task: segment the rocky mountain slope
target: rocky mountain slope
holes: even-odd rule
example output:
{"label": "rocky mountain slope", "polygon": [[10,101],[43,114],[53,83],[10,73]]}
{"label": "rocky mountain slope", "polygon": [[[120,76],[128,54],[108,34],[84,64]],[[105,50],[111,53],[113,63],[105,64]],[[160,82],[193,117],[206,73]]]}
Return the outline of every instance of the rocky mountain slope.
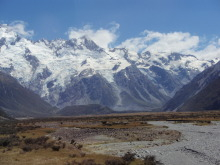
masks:
{"label": "rocky mountain slope", "polygon": [[9,115],[13,117],[22,117],[35,116],[33,117],[47,116],[51,114],[52,112],[52,107],[46,102],[41,99],[38,95],[27,89],[21,86],[15,79],[10,76],[9,76],[4,73],[0,72],[0,111],[5,111],[2,113],[5,117],[4,113],[4,112]]}
{"label": "rocky mountain slope", "polygon": [[220,110],[220,62],[217,63],[217,64],[205,70],[199,74],[189,83],[181,88],[175,95],[164,107],[165,111],[169,110],[186,111],[191,111],[212,110]]}
{"label": "rocky mountain slope", "polygon": [[151,110],[159,108],[173,96],[177,90],[194,78],[194,76],[215,63],[215,61],[198,60],[195,56],[189,55],[184,55],[176,53],[168,54],[162,52],[159,54],[153,54],[149,52],[143,52],[141,53],[128,51],[127,49],[121,48],[106,49],[102,48],[87,37],[82,37],[77,39],[65,40],[40,40],[35,42],[21,37],[5,25],[0,25],[0,70],[16,78],[21,85],[33,91],[41,96],[46,101],[52,105],[61,108],[73,105],[98,104],[104,105],[116,110]]}
{"label": "rocky mountain slope", "polygon": [[2,121],[9,120],[13,120],[13,118],[12,118],[4,112],[5,111],[0,108],[0,123]]}

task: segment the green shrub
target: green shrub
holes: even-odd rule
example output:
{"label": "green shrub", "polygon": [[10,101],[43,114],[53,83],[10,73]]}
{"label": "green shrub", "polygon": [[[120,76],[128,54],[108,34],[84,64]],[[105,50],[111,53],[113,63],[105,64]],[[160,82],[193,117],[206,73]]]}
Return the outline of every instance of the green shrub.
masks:
{"label": "green shrub", "polygon": [[82,162],[76,162],[75,160],[71,162],[68,162],[67,165],[100,165],[98,164],[92,159],[85,159],[87,160],[83,160]]}
{"label": "green shrub", "polygon": [[30,146],[26,146],[22,147],[22,150],[25,152],[29,152],[33,150],[34,149]]}
{"label": "green shrub", "polygon": [[85,159],[87,160],[83,160],[81,163],[81,165],[99,165],[92,159]]}
{"label": "green shrub", "polygon": [[163,164],[158,161],[156,161],[155,156],[149,155],[145,157],[144,160],[144,165],[161,165]]}
{"label": "green shrub", "polygon": [[61,147],[57,145],[53,145],[55,146],[52,146],[52,150],[55,151],[59,151]]}
{"label": "green shrub", "polygon": [[77,146],[76,144],[76,148],[80,150],[82,149],[83,145],[82,144],[78,144]]}
{"label": "green shrub", "polygon": [[18,136],[14,135],[10,135],[9,137],[4,137],[0,138],[0,146],[6,147],[10,146],[10,147],[14,146],[18,146],[20,144],[20,140]]}
{"label": "green shrub", "polygon": [[135,154],[133,153],[127,152],[122,158],[125,162],[129,163],[133,161],[135,158]]}
{"label": "green shrub", "polygon": [[75,144],[75,140],[73,138],[70,143],[71,144]]}
{"label": "green shrub", "polygon": [[105,161],[105,165],[126,165],[126,162],[122,161],[124,160],[118,159],[110,159]]}
{"label": "green shrub", "polygon": [[84,153],[80,153],[80,154],[81,157],[85,157],[87,155]]}
{"label": "green shrub", "polygon": [[75,154],[69,154],[69,157],[74,158],[78,156]]}
{"label": "green shrub", "polygon": [[26,138],[24,141],[25,144],[30,144],[28,145],[35,144],[40,145],[44,145],[49,138],[45,136],[42,136],[35,139],[36,138]]}
{"label": "green shrub", "polygon": [[9,145],[11,141],[10,142],[9,138],[0,138],[0,146],[7,147]]}

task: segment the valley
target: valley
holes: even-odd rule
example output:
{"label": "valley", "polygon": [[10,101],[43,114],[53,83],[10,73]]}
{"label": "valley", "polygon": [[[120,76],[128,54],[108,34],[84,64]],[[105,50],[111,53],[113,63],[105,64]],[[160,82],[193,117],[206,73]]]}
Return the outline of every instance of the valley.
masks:
{"label": "valley", "polygon": [[12,1],[0,0],[0,149],[0,165],[220,165],[220,24],[219,19],[220,15],[219,0],[205,1],[141,0],[137,1],[131,0],[94,0],[40,1],[20,0]]}
{"label": "valley", "polygon": [[93,116],[95,115],[76,117],[60,117],[7,121],[1,122],[0,129],[1,133],[0,140],[0,161],[2,165],[11,164],[19,165],[22,164],[34,164],[38,165],[43,164],[80,164],[84,165],[97,164],[137,164],[142,165],[149,163],[170,165],[181,164],[199,164],[217,165],[219,162],[219,140],[220,126],[219,128],[220,115],[220,111],[209,111],[205,112],[169,112],[151,113],[147,112],[139,113],[115,114],[103,115]]}

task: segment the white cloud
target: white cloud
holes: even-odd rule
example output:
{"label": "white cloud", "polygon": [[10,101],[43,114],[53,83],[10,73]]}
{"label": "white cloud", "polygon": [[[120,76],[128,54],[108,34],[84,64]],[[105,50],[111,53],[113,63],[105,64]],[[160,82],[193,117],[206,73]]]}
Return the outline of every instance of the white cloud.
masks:
{"label": "white cloud", "polygon": [[169,52],[167,53],[174,52],[184,52],[195,49],[198,45],[199,41],[199,37],[197,36],[192,36],[188,33],[177,32],[169,33],[162,33],[150,31],[145,31],[142,33],[142,37],[129,39],[122,43],[119,47],[125,47],[134,51],[149,51],[154,53],[163,52]]}
{"label": "white cloud", "polygon": [[21,21],[15,21],[11,23],[8,28],[10,29],[8,30],[11,30],[17,33],[19,36],[27,38],[32,37],[34,35],[34,31],[31,30],[27,31],[26,32],[25,28],[27,24],[25,22]]}
{"label": "white cloud", "polygon": [[157,53],[164,52],[168,54],[174,52],[176,52],[186,54],[191,54],[195,55],[199,58],[211,59],[220,57],[220,39],[218,38],[213,41],[205,46],[201,46],[204,41],[204,39],[199,37],[200,36],[194,36],[189,33],[177,32],[163,33],[145,30],[147,31],[142,32],[140,37],[132,38],[128,39],[121,43],[118,47],[124,47],[132,51],[141,52],[145,51],[149,51],[153,53]]}
{"label": "white cloud", "polygon": [[211,60],[216,58],[220,58],[220,49],[219,38],[218,41],[217,41],[206,46],[204,49],[197,51],[192,52],[192,54],[196,55],[199,58],[205,59],[209,59]]}
{"label": "white cloud", "polygon": [[148,36],[150,41],[157,39],[157,41],[148,46],[146,49],[147,50],[154,52],[186,52],[195,49],[198,45],[199,41],[199,37],[197,36],[192,36],[188,33],[184,33],[178,32],[163,34],[162,33],[156,34],[153,32],[148,32],[147,30],[147,34]]}
{"label": "white cloud", "polygon": [[74,28],[70,28],[67,33],[68,35],[69,39],[74,38],[76,38],[77,39],[82,37],[85,36],[91,39],[92,40],[98,45],[103,48],[106,48],[110,47],[112,42],[116,41],[117,37],[116,32],[118,29],[120,25],[116,23],[113,23],[111,28],[109,29],[105,29],[101,28],[97,30],[92,29],[92,27],[88,25],[85,26],[81,29]]}

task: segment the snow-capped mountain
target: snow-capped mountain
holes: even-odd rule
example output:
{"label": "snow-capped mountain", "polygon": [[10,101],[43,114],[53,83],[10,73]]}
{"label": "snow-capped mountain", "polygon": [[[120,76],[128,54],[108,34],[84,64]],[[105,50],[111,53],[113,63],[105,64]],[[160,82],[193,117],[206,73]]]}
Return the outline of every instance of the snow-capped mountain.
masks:
{"label": "snow-capped mountain", "polygon": [[162,52],[159,54],[152,54],[149,52],[138,53],[129,51],[124,48],[103,49],[87,37],[82,37],[77,39],[65,40],[40,40],[36,42],[19,36],[5,25],[0,25],[0,70],[11,75],[18,80],[21,85],[30,89],[41,96],[45,100],[51,104],[62,108],[66,106],[90,104],[100,104],[111,107],[116,110],[150,110],[160,107],[175,94],[175,92],[185,84],[192,80],[195,76],[206,68],[216,63],[215,61],[198,60],[194,55],[185,55],[174,53],[168,55]]}
{"label": "snow-capped mountain", "polygon": [[219,110],[220,108],[220,61],[216,64],[208,68],[199,74],[189,83],[181,88],[175,95],[172,99],[165,104],[164,109],[166,111],[174,110],[179,111],[191,111],[212,110]]}

